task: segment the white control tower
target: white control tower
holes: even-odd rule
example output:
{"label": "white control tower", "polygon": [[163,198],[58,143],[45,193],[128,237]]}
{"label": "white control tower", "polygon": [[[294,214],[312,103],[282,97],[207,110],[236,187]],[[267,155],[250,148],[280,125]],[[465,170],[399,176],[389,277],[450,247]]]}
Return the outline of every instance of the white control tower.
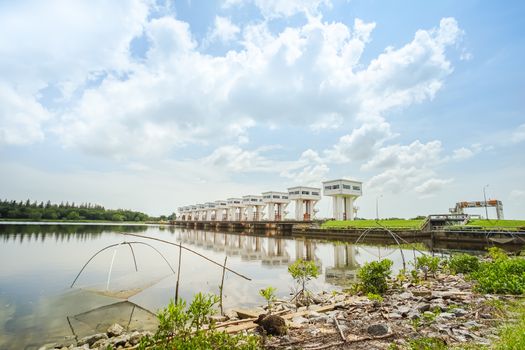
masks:
{"label": "white control tower", "polygon": [[308,221],[312,220],[316,212],[314,208],[316,204],[321,198],[321,188],[299,186],[297,187],[293,187],[288,189],[289,199],[295,201],[295,220],[300,221]]}
{"label": "white control tower", "polygon": [[248,195],[242,197],[242,202],[245,207],[243,220],[250,221],[258,221],[262,220],[264,213],[263,211],[266,204],[263,201],[263,197],[261,196]]}
{"label": "white control tower", "polygon": [[333,197],[333,217],[337,220],[354,220],[354,202],[358,197],[362,195],[362,182],[344,179],[336,179],[338,180],[327,181],[323,182],[323,195]]}
{"label": "white control tower", "polygon": [[284,220],[287,212],[285,212],[286,208],[290,201],[288,197],[288,193],[282,192],[268,191],[270,192],[263,192],[262,194],[263,198],[263,202],[267,205],[268,215],[268,221],[279,221]]}
{"label": "white control tower", "polygon": [[228,217],[228,205],[226,200],[216,200],[215,203],[216,212],[216,216],[215,220],[220,221],[227,221]]}
{"label": "white control tower", "polygon": [[242,198],[229,198],[227,199],[228,209],[228,221],[240,221],[243,219],[242,216],[242,209],[244,206],[242,203]]}

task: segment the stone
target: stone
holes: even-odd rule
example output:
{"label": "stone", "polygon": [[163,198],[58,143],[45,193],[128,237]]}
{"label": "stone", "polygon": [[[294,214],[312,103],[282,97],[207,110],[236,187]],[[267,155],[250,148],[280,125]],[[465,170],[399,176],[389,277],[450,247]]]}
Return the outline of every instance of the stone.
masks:
{"label": "stone", "polygon": [[116,323],[112,325],[107,329],[107,332],[106,332],[109,337],[114,337],[119,336],[124,332],[124,328],[120,325]]}
{"label": "stone", "polygon": [[209,318],[211,322],[219,323],[227,321],[229,319],[224,315],[213,315],[209,317]]}
{"label": "stone", "polygon": [[381,336],[387,334],[388,334],[389,330],[388,326],[384,324],[373,324],[369,326],[368,325],[367,331],[370,335],[375,336]]}
{"label": "stone", "polygon": [[403,300],[407,300],[412,298],[412,293],[408,292],[404,292],[398,295],[399,300],[400,299]]}
{"label": "stone", "polygon": [[239,319],[256,318],[257,318],[260,313],[261,312],[257,310],[239,309],[235,309],[235,313],[236,312]]}
{"label": "stone", "polygon": [[462,317],[467,315],[468,313],[467,311],[461,308],[455,308],[450,311],[457,317]]}
{"label": "stone", "polygon": [[292,318],[292,322],[296,324],[301,324],[309,322],[307,321],[309,320],[304,317],[300,316],[295,316],[297,317]]}
{"label": "stone", "polygon": [[411,308],[407,306],[401,306],[397,308],[397,312],[402,315],[400,316],[406,317],[409,313],[411,310]]}
{"label": "stone", "polygon": [[254,323],[258,324],[268,335],[275,335],[279,336],[283,335],[287,333],[287,329],[285,320],[281,317],[276,315],[270,315],[260,314],[258,318]]}
{"label": "stone", "polygon": [[100,340],[105,339],[103,340],[108,339],[108,335],[104,333],[100,333],[96,334],[84,337],[79,340],[77,345],[80,346],[87,344],[91,347],[92,347],[94,343]]}
{"label": "stone", "polygon": [[399,313],[395,312],[394,312],[392,312],[387,315],[387,318],[392,319],[400,319],[404,317]]}
{"label": "stone", "polygon": [[422,313],[430,310],[430,304],[426,303],[422,303],[417,305],[417,310]]}
{"label": "stone", "polygon": [[143,335],[140,333],[136,331],[130,335],[129,341],[132,346],[139,344],[141,339],[142,339]]}
{"label": "stone", "polygon": [[130,339],[130,335],[126,334],[122,334],[122,335],[115,337],[114,337],[110,340],[114,347],[123,346],[127,345],[126,344]]}
{"label": "stone", "polygon": [[421,297],[431,297],[432,295],[432,291],[428,290],[415,290],[411,292],[414,296]]}

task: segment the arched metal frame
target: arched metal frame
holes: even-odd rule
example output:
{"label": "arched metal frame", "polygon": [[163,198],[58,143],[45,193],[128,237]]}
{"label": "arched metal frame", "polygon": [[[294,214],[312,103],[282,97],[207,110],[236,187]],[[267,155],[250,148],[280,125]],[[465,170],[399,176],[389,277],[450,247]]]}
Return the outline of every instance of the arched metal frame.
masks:
{"label": "arched metal frame", "polygon": [[113,247],[119,247],[120,245],[127,244],[130,248],[133,258],[135,270],[138,271],[137,263],[133,248],[132,249],[132,244],[140,244],[145,245],[151,248],[159,254],[163,259],[175,275],[175,271],[169,262],[161,252],[157,249],[151,245],[147,243],[138,241],[132,241],[130,242],[126,241],[123,242],[109,245],[98,251],[87,261],[79,272],[70,286],[72,288],[84,270],[87,266],[96,256],[104,251]]}

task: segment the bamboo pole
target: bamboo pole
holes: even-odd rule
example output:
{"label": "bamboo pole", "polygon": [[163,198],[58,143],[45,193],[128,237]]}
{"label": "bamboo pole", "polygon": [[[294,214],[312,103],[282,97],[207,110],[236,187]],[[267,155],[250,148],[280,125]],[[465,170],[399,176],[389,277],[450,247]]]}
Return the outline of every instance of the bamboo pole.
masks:
{"label": "bamboo pole", "polygon": [[221,315],[224,315],[223,306],[223,289],[225,273],[227,260],[227,254],[225,257],[222,273],[221,283],[220,288],[220,305]]}

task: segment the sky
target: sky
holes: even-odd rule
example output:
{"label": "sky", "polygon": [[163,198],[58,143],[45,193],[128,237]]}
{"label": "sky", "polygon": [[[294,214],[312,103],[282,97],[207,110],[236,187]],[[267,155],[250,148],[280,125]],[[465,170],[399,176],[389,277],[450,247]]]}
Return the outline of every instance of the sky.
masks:
{"label": "sky", "polygon": [[[129,208],[153,215],[170,214],[181,206],[270,191],[285,191],[294,185],[321,186],[321,181],[342,178],[363,181],[363,196],[356,201],[359,217],[375,218],[376,206],[380,217],[409,217],[446,212],[459,201],[483,200],[483,194],[502,201],[506,219],[525,219],[525,208],[525,2],[454,1],[266,0],[181,1],[143,0],[115,1],[92,0],[0,1],[0,199],[89,202],[112,208]],[[330,217],[331,201],[324,197],[318,204],[318,217]],[[472,214],[484,214],[484,210],[471,209]]]}

